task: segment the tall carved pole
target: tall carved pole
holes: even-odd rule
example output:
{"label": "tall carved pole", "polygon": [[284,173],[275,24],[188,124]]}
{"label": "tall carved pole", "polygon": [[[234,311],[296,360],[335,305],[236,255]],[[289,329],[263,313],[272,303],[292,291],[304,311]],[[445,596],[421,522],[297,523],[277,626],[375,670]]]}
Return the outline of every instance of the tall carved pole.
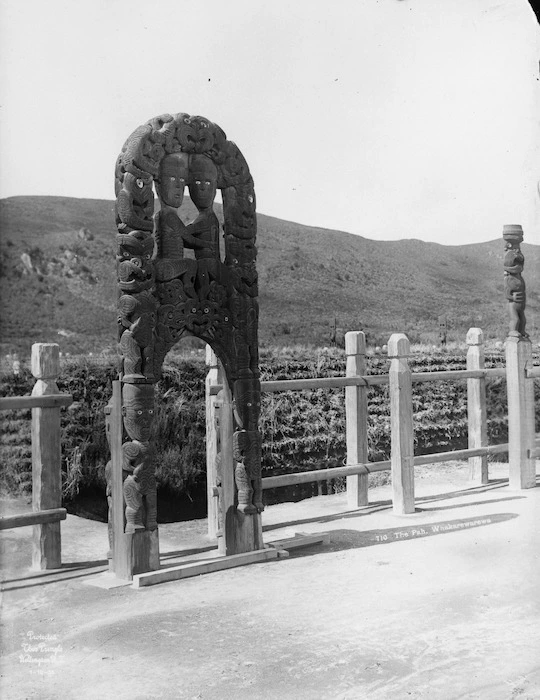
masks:
{"label": "tall carved pole", "polygon": [[[261,548],[261,439],[258,427],[260,396],[258,360],[258,296],[255,241],[256,233],[255,194],[247,163],[236,145],[228,139],[219,126],[202,117],[181,113],[156,117],[134,131],[125,143],[116,165],[117,274],[119,291],[118,312],[121,394],[117,391],[109,413],[113,417],[115,400],[121,401],[121,438],[111,434],[111,470],[117,477],[111,479],[112,505],[117,512],[118,473],[122,478],[123,516],[113,515],[113,561],[129,548],[117,544],[124,535],[141,542],[141,550],[131,548],[132,564],[113,565],[113,569],[135,573],[133,566],[149,570],[160,565],[157,543],[155,461],[152,437],[154,406],[154,383],[159,379],[162,363],[168,351],[183,337],[191,334],[209,343],[221,362],[231,394],[231,406],[234,412],[229,458],[221,454],[221,472],[228,463],[231,475],[221,474],[223,483],[232,478],[232,489],[220,489],[229,496],[221,498],[219,521],[226,523],[226,553],[231,554]],[[186,227],[178,213],[187,186],[199,215]],[[221,189],[224,214],[224,258],[220,253],[220,224],[213,208],[217,189]],[[154,186],[159,199],[160,211],[154,216]],[[193,250],[194,259],[183,256],[185,248]]]}
{"label": "tall carved pole", "polygon": [[504,270],[506,298],[508,302],[510,321],[508,334],[505,345],[507,373],[509,448],[509,479],[510,487],[516,489],[533,488],[536,482],[535,463],[533,457],[535,433],[534,394],[534,379],[527,377],[527,368],[532,365],[532,344],[526,332],[525,306],[526,302],[525,283],[522,276],[524,265],[524,257],[520,248],[524,236],[521,225],[506,225],[503,230],[505,245]]}

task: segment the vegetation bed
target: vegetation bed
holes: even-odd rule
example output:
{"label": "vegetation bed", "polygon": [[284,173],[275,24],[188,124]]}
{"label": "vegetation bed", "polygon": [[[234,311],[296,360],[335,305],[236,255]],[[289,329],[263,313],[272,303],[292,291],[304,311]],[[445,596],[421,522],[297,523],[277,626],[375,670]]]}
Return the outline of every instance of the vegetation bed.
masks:
{"label": "vegetation bed", "polygon": [[[171,356],[157,385],[156,416],[154,427],[157,449],[156,470],[161,520],[204,517],[206,484],[204,380],[207,369],[200,354],[186,357]],[[109,456],[104,427],[104,408],[111,394],[111,384],[116,376],[115,358],[101,359],[86,357],[63,361],[59,390],[73,395],[74,402],[63,414],[62,446],[63,452],[62,472],[65,505],[82,504],[78,509],[96,517],[104,517],[106,512],[104,468]],[[345,434],[344,390],[339,388],[263,394],[261,421],[263,437],[263,477],[342,465],[346,455]],[[415,454],[425,454],[467,447],[467,417],[466,380],[426,382],[413,385],[415,420]],[[266,380],[343,376],[345,372],[345,353],[342,349],[294,347],[261,350],[261,379]],[[31,492],[30,411],[8,411],[2,415],[4,428],[0,443],[0,485],[5,495],[24,495]],[[369,388],[369,460],[374,461],[390,458],[390,442],[388,385]],[[488,431],[490,444],[507,442],[507,419],[506,382],[502,377],[487,381]],[[465,368],[465,354],[424,353],[410,358],[412,371],[435,371]],[[7,373],[0,380],[0,396],[29,395],[35,380],[24,365],[19,374]],[[310,488],[266,491],[265,496],[268,504],[303,497],[312,493]],[[389,361],[384,355],[368,356],[368,374],[387,373]],[[504,358],[499,352],[486,356],[486,367],[504,366]],[[540,407],[540,385],[535,382],[536,405]],[[537,431],[540,427],[540,416],[537,412]]]}

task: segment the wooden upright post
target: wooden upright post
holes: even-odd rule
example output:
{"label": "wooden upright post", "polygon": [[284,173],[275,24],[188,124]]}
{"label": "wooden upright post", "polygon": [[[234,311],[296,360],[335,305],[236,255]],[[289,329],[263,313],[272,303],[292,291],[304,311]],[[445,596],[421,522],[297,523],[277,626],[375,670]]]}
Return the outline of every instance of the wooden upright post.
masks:
{"label": "wooden upright post", "polygon": [[534,379],[526,377],[526,367],[532,367],[532,344],[528,338],[520,337],[516,334],[507,336],[505,345],[507,378],[509,442],[509,484],[511,489],[524,489],[536,487],[536,473],[535,461],[532,457],[535,445]]}
{"label": "wooden upright post", "polygon": [[218,446],[217,423],[218,398],[210,393],[211,386],[220,384],[222,372],[217,357],[210,345],[206,345],[206,363],[209,368],[205,383],[206,405],[206,452],[207,474],[207,496],[208,530],[209,537],[216,538],[219,529],[218,518],[218,499],[216,495],[217,481],[217,462]]}
{"label": "wooden upright post", "polygon": [[527,377],[526,371],[532,364],[532,344],[526,332],[526,287],[522,274],[524,267],[524,257],[520,247],[524,237],[522,227],[518,224],[510,224],[503,227],[503,238],[505,242],[504,270],[505,288],[509,314],[509,330],[505,345],[507,378],[509,442],[509,483],[511,488],[523,489],[534,487],[536,481],[534,452],[535,444],[534,379]]}
{"label": "wooden upright post", "polygon": [[[32,472],[33,480],[32,501],[33,511],[39,511],[60,508],[62,497],[61,470],[61,446],[60,407],[32,409]],[[35,343],[32,347],[31,364],[32,374],[37,380],[32,392],[32,396],[40,396],[60,393],[56,381],[59,375],[59,346],[55,344]],[[32,568],[41,570],[61,568],[61,539],[60,522],[33,525],[33,543]]]}
{"label": "wooden upright post", "polygon": [[110,564],[110,568],[120,580],[133,580],[133,575],[159,569],[159,540],[158,529],[137,531],[129,533],[125,533],[125,503],[123,487],[123,461],[122,444],[123,430],[122,407],[122,385],[120,381],[114,381],[109,420],[111,460],[111,490],[113,523],[112,528],[112,560]]}
{"label": "wooden upright post", "polygon": [[233,453],[233,440],[234,426],[232,393],[224,371],[222,377],[223,382],[222,399],[220,410],[221,452],[221,501],[220,508],[222,509],[224,525],[222,536],[218,536],[218,549],[221,554],[231,555],[263,549],[262,522],[260,513],[250,514],[244,514],[237,509],[238,502],[235,478],[236,463]]}
{"label": "wooden upright post", "polygon": [[[359,464],[368,462],[367,419],[368,414],[367,397],[367,386],[349,386],[345,390],[346,435],[347,457],[347,464]],[[365,334],[361,331],[345,333],[345,346],[347,358],[346,371],[346,377],[358,377],[366,374],[365,341]],[[349,508],[356,508],[368,505],[368,474],[363,474],[347,476],[347,500]]]}
{"label": "wooden upright post", "polygon": [[[487,446],[486,380],[484,376],[479,378],[468,378],[467,383],[468,440],[468,447],[472,449]],[[484,339],[482,330],[478,328],[470,328],[466,338],[468,346],[467,361],[467,370],[474,370],[484,369],[485,365],[484,348]],[[488,467],[487,456],[469,457],[469,479],[477,484],[488,484]]]}
{"label": "wooden upright post", "polygon": [[414,513],[415,509],[414,494],[414,446],[413,423],[412,384],[411,370],[408,365],[407,359],[410,353],[410,345],[407,336],[403,334],[394,334],[389,338],[388,349],[388,355],[391,360],[389,376],[391,423],[391,463],[393,502],[393,512],[398,515]]}

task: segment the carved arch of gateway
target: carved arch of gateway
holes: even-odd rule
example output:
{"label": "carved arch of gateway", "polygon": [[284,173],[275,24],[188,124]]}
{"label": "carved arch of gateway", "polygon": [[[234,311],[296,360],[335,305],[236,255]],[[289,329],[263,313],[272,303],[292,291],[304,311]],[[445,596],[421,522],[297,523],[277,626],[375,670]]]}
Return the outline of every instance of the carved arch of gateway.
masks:
{"label": "carved arch of gateway", "polygon": [[[159,378],[166,353],[183,337],[193,335],[209,344],[221,362],[226,378],[224,389],[234,405],[232,440],[222,447],[221,471],[220,528],[226,541],[222,551],[231,554],[262,547],[260,513],[263,508],[261,494],[261,439],[258,427],[260,407],[260,387],[258,363],[258,294],[256,265],[256,218],[253,180],[243,155],[219,126],[202,117],[182,113],[155,117],[135,130],[126,141],[116,163],[115,180],[116,195],[118,306],[118,337],[122,365],[109,410],[108,431],[111,453],[109,472],[111,566],[119,577],[129,578],[133,574],[159,567],[154,449],[151,436],[154,411],[154,384]],[[186,226],[178,214],[186,186],[199,215]],[[224,256],[220,252],[220,225],[212,207],[217,189],[221,189],[224,218]],[[155,189],[161,207],[155,215]],[[225,459],[224,450],[232,451],[232,457]]]}

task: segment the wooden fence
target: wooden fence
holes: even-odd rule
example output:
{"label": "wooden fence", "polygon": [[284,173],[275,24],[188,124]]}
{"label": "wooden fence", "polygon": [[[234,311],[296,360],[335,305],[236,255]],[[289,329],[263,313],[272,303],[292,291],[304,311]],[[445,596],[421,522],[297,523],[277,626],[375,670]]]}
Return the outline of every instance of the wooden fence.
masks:
{"label": "wooden fence", "polygon": [[[540,456],[539,441],[535,434],[534,395],[534,379],[540,377],[540,367],[532,367],[532,345],[528,340],[509,337],[506,342],[506,368],[485,369],[483,332],[472,327],[467,334],[467,370],[458,370],[414,373],[409,368],[410,343],[404,334],[393,334],[388,342],[389,373],[384,375],[366,375],[366,338],[363,332],[348,332],[345,337],[347,362],[345,377],[318,378],[261,382],[262,392],[289,391],[345,387],[346,437],[346,466],[263,478],[263,489],[347,477],[347,491],[348,507],[355,508],[368,505],[368,474],[380,471],[391,471],[394,514],[414,513],[414,466],[432,464],[452,459],[469,459],[470,479],[479,484],[488,484],[488,456],[509,452],[509,484],[512,489],[532,488],[536,484],[535,458]],[[412,384],[418,382],[459,380],[467,380],[467,400],[469,449],[414,456]],[[222,371],[214,354],[210,351],[206,361],[210,366],[206,384],[208,490],[209,535],[214,537],[217,529],[217,510],[215,480],[215,465],[219,436],[216,430],[216,412],[219,405],[218,396],[222,386]],[[391,460],[378,462],[368,462],[368,387],[389,384],[390,403]],[[508,443],[491,446],[487,442],[486,380],[491,377],[506,377],[508,386],[508,414],[509,434]]]}
{"label": "wooden fence", "polygon": [[32,345],[31,370],[37,381],[30,396],[0,398],[0,410],[32,409],[31,429],[32,441],[32,513],[0,517],[0,530],[33,525],[33,537],[32,568],[41,570],[61,568],[61,542],[60,521],[66,519],[66,510],[61,507],[62,495],[61,472],[61,436],[60,413],[61,408],[70,405],[73,400],[71,395],[60,393],[56,383],[59,373],[59,345],[39,343]]}

